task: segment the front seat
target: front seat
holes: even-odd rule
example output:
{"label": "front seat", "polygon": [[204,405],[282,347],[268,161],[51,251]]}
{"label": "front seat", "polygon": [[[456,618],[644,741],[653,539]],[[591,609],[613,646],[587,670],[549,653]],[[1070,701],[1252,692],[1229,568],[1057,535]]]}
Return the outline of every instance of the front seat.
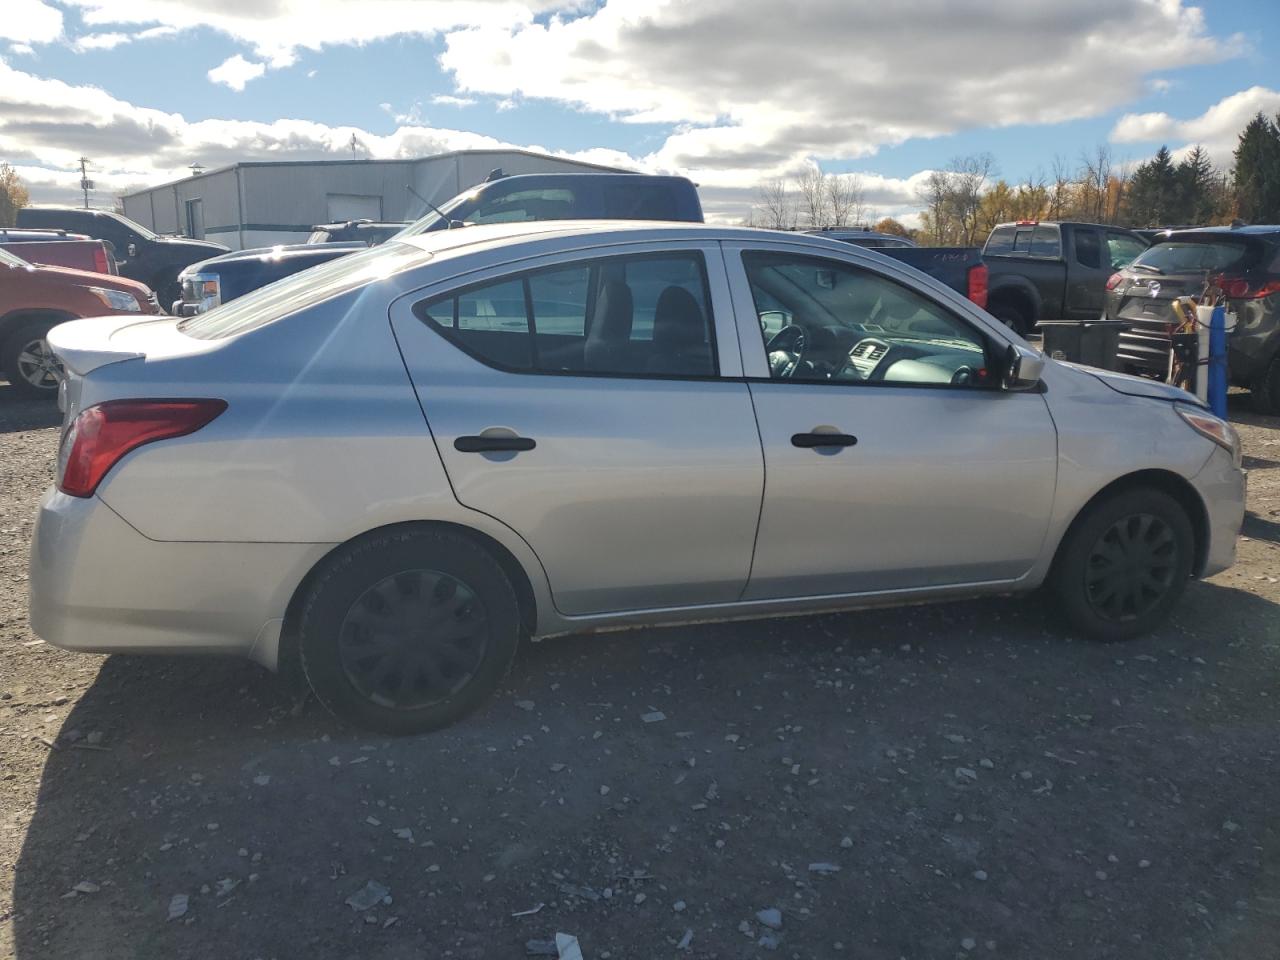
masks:
{"label": "front seat", "polygon": [[647,370],[652,373],[710,375],[714,370],[703,313],[695,297],[687,289],[672,285],[663,290],[656,303],[653,324],[653,350]]}
{"label": "front seat", "polygon": [[632,372],[635,366],[634,351],[631,340],[634,314],[632,293],[626,282],[611,280],[604,285],[598,296],[583,350],[585,370],[600,372]]}

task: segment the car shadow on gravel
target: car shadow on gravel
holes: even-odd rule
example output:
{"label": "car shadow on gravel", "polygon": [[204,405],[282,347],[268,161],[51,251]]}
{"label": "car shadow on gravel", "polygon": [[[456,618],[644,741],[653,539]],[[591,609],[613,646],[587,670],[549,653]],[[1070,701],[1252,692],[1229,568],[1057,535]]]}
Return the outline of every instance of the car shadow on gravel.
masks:
{"label": "car shadow on gravel", "polygon": [[[772,944],[802,956],[949,957],[968,953],[1045,958],[1259,956],[1280,940],[1280,872],[1274,803],[1280,609],[1260,597],[1212,584],[1194,584],[1174,626],[1153,637],[1114,647],[1072,640],[1057,632],[1039,597],[564,638],[525,645],[504,691],[474,716],[438,734],[394,740],[344,729],[312,701],[299,709],[287,686],[253,664],[227,660],[111,656],[69,717],[45,766],[34,816],[16,867],[13,927],[18,958],[282,957],[523,957],[526,941],[576,933],[589,959],[667,956],[690,929],[694,956],[759,956]],[[344,902],[372,881],[389,888],[388,899],[360,911]],[[783,910],[783,928],[773,933],[754,918],[766,906]]]}
{"label": "car shadow on gravel", "polygon": [[62,418],[55,403],[49,400],[33,400],[23,396],[10,384],[0,381],[0,433],[6,433],[36,430],[59,425]]}

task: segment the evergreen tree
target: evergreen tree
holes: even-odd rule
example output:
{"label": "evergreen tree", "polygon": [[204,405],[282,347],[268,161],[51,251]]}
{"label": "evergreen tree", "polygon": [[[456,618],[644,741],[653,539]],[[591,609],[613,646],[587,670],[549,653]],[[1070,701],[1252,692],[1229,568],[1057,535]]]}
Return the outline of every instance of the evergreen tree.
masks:
{"label": "evergreen tree", "polygon": [[1172,213],[1172,221],[1178,224],[1201,225],[1212,223],[1216,213],[1218,177],[1207,153],[1201,145],[1196,145],[1177,167],[1178,192],[1176,205]]}
{"label": "evergreen tree", "polygon": [[1238,145],[1234,153],[1236,202],[1238,215],[1248,222],[1267,224],[1280,223],[1280,117],[1274,122],[1259,112],[1240,135]]}
{"label": "evergreen tree", "polygon": [[1167,146],[1162,145],[1155,157],[1138,166],[1135,170],[1126,195],[1126,220],[1137,226],[1162,226],[1176,221],[1179,210],[1179,175]]}

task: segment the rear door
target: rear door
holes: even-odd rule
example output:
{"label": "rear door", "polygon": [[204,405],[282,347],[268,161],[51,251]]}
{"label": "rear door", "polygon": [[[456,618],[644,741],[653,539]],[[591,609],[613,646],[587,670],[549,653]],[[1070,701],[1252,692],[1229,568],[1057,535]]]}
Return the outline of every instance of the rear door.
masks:
{"label": "rear door", "polygon": [[737,601],[747,581],[763,488],[762,455],[748,388],[740,379],[741,365],[721,255],[716,244],[685,243],[611,247],[608,256],[571,255],[542,259],[517,271],[502,266],[403,297],[391,309],[392,326],[457,499],[502,521],[528,542],[543,564],[558,609],[567,616]]}

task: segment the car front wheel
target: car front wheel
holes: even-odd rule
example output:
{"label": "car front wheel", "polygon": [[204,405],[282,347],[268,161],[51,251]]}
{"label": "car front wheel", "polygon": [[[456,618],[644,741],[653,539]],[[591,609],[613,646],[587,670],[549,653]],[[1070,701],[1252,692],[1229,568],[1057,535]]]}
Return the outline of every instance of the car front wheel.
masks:
{"label": "car front wheel", "polygon": [[62,368],[45,340],[49,327],[46,322],[24,324],[5,337],[0,348],[0,362],[11,385],[20,393],[30,397],[56,398]]}
{"label": "car front wheel", "polygon": [[343,548],[324,563],[308,589],[298,622],[299,653],[305,676],[318,699],[340,718],[363,728],[394,734],[421,733],[451,724],[479,706],[498,687],[510,666],[521,635],[521,617],[515,591],[498,562],[474,540],[448,531],[408,528],[372,535]]}
{"label": "car front wheel", "polygon": [[1059,551],[1048,583],[1068,623],[1090,636],[1104,640],[1129,639],[1151,631],[1163,623],[1187,586],[1193,564],[1194,538],[1191,523],[1183,507],[1173,498],[1157,489],[1142,488],[1121,492],[1090,507],[1070,530]]}

